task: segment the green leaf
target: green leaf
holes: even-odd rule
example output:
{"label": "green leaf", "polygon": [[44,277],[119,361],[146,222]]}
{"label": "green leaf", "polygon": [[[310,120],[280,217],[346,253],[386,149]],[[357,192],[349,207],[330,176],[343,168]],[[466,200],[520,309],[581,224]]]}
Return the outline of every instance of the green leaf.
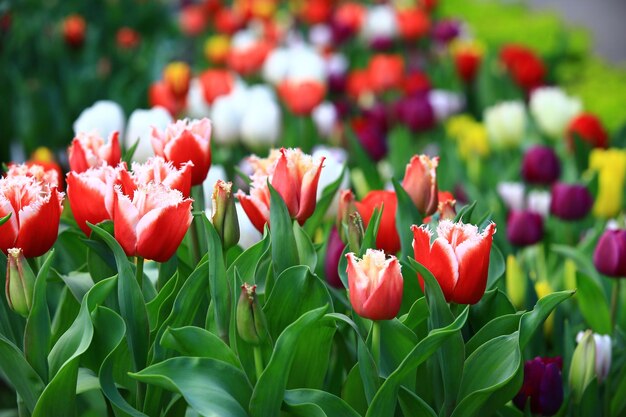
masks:
{"label": "green leaf", "polygon": [[270,214],[271,236],[271,250],[274,269],[276,276],[288,268],[299,264],[298,251],[292,225],[292,221],[286,206],[282,198],[272,186],[268,184],[270,191]]}
{"label": "green leaf", "polygon": [[423,219],[412,200],[399,182],[393,177],[392,182],[397,196],[396,223],[396,227],[401,243],[401,259],[405,259],[409,256],[413,256],[413,249],[412,245],[413,237],[410,229],[412,225],[419,225],[423,223]]}
{"label": "green leaf", "polygon": [[[383,205],[380,209],[378,208],[374,209],[373,213],[370,219],[366,230],[364,236],[360,249],[358,256],[361,257],[365,254],[367,249],[376,247],[376,239],[378,232],[383,210],[385,209]],[[343,284],[347,287],[347,282]]]}
{"label": "green leaf", "polygon": [[184,356],[213,358],[225,362],[236,367],[241,368],[239,360],[232,350],[216,335],[202,328],[189,326],[174,329],[168,328],[163,335],[161,339],[161,345],[166,348],[178,351]]}
{"label": "green leaf", "polygon": [[591,258],[582,253],[581,251],[576,248],[564,245],[552,245],[551,248],[554,251],[574,261],[579,271],[583,272],[586,276],[593,278],[596,282],[600,282],[601,280],[600,276],[592,263]]}
{"label": "green leaf", "polygon": [[421,297],[414,302],[409,311],[405,316],[401,317],[400,321],[409,328],[414,329],[418,326],[423,322],[428,319],[429,315],[428,305],[425,297]]}
{"label": "green leaf", "polygon": [[157,329],[161,321],[160,322],[162,308],[167,308],[166,302],[172,301],[178,288],[178,273],[175,273],[173,277],[167,281],[158,293],[156,297],[146,304],[147,313],[151,332]]}
{"label": "green leaf", "polygon": [[285,410],[292,415],[300,417],[359,417],[360,415],[342,399],[334,395],[324,391],[308,389],[295,389],[286,391],[284,398]]}
{"label": "green leaf", "polygon": [[10,218],[12,214],[13,213],[8,213],[7,215],[1,218],[0,219],[0,226],[7,222]]}
{"label": "green leaf", "polygon": [[578,291],[578,305],[581,313],[587,323],[596,333],[603,334],[612,334],[612,329],[609,309],[603,289],[593,280],[581,272],[577,272],[576,276]]}
{"label": "green leaf", "polygon": [[224,258],[222,244],[221,240],[216,230],[206,216],[202,216],[203,220],[206,237],[208,244],[209,276],[209,284],[211,299],[214,309],[215,317],[215,321],[218,333],[221,338],[227,340],[228,334],[230,315],[230,293],[228,283],[226,277],[226,268],[224,264]]}
{"label": "green leaf", "polygon": [[48,364],[47,357],[50,349],[51,331],[50,317],[46,295],[48,274],[54,254],[54,250],[52,250],[47,257],[37,275],[33,293],[33,297],[32,306],[26,323],[24,341],[24,346],[25,356],[27,360],[37,372],[44,382],[48,382]]}
{"label": "green leaf", "polygon": [[136,279],[130,264],[123,250],[116,240],[108,233],[103,229],[94,225],[90,225],[93,232],[104,241],[114,254],[116,262],[119,278],[118,283],[118,299],[121,315],[125,321],[127,329],[127,337],[130,349],[133,359],[134,369],[141,369],[145,367],[147,354],[149,347],[149,325],[147,312],[141,289]]}
{"label": "green leaf", "polygon": [[124,153],[122,160],[128,165],[130,165],[133,159],[133,157],[140,142],[141,138],[137,138],[137,139]]}
{"label": "green leaf", "polygon": [[461,221],[467,224],[467,223],[471,223],[471,218],[477,203],[478,202],[474,201],[472,203],[463,207],[457,214],[454,220],[455,223]]}
{"label": "green leaf", "polygon": [[39,397],[44,388],[44,384],[37,373],[26,360],[19,349],[11,342],[2,335],[0,335],[0,369],[25,404],[28,410],[32,412]]}
{"label": "green leaf", "polygon": [[208,358],[176,357],[151,366],[137,373],[132,373],[131,377],[146,383],[181,394],[189,405],[202,416],[240,417],[247,417],[246,409],[251,395],[251,389],[244,373],[240,370],[224,362]]}
{"label": "green leaf", "polygon": [[488,272],[487,285],[486,289],[490,289],[494,287],[500,278],[504,275],[505,269],[505,260],[500,250],[494,243],[491,248],[490,255],[490,260]]}
{"label": "green leaf", "polygon": [[478,330],[466,344],[466,353],[470,356],[479,346],[496,337],[512,333],[519,329],[519,326],[523,313],[519,311],[518,313],[508,314],[496,317]]}
{"label": "green leaf", "polygon": [[439,349],[446,340],[450,337],[458,333],[465,323],[468,315],[468,308],[465,308],[461,314],[448,326],[433,330],[423,339],[417,344],[398,367],[385,381],[379,390],[367,412],[366,417],[389,416],[394,415],[398,394],[401,384],[405,378]]}
{"label": "green leaf", "polygon": [[519,331],[519,339],[520,349],[524,349],[530,340],[533,334],[536,330],[547,318],[552,311],[561,303],[572,296],[576,291],[562,291],[560,292],[555,292],[541,298],[537,303],[532,311],[524,313],[521,320]]}
{"label": "green leaf", "polygon": [[345,165],[341,173],[335,181],[326,186],[322,192],[321,196],[317,202],[315,210],[311,216],[304,224],[304,231],[309,235],[313,235],[316,230],[323,221],[325,216],[335,197],[342,183],[346,173],[346,169]]}
{"label": "green leaf", "polygon": [[399,401],[402,411],[405,416],[418,417],[437,417],[437,415],[433,409],[422,399],[414,393],[401,386],[399,394]]}
{"label": "green leaf", "polygon": [[514,314],[516,311],[510,300],[508,299],[507,295],[498,288],[493,289],[485,292],[483,296],[479,302],[471,307],[470,312],[470,323],[474,331],[476,331],[495,318],[505,315]]}
{"label": "green leaf", "polygon": [[253,391],[249,409],[252,417],[278,416],[279,414],[287,383],[288,374],[295,356],[293,348],[303,333],[321,319],[327,310],[327,306],[307,312],[285,329],[276,342],[275,347],[269,362],[260,377]]}
{"label": "green leaf", "polygon": [[311,239],[304,229],[299,226],[298,222],[293,222],[293,230],[298,253],[298,257],[301,265],[306,265],[313,271],[315,270],[317,263],[317,253]]}

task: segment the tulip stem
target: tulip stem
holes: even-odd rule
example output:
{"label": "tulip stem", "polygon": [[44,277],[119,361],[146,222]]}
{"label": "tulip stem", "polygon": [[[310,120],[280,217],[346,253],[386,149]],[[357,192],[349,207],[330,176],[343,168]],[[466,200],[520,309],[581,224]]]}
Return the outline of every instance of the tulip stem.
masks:
{"label": "tulip stem", "polygon": [[261,347],[257,345],[253,347],[254,356],[255,368],[257,378],[257,382],[259,381],[260,377],[263,372],[264,369],[262,356]]}
{"label": "tulip stem", "polygon": [[372,321],[372,351],[373,359],[377,368],[380,368],[380,323],[377,321]]}
{"label": "tulip stem", "polygon": [[139,285],[141,291],[143,292],[143,276],[144,262],[144,258],[140,256],[136,256],[136,278]]}
{"label": "tulip stem", "polygon": [[611,325],[613,329],[616,327],[616,320],[619,301],[620,285],[620,279],[616,279],[612,290],[610,315],[611,319]]}

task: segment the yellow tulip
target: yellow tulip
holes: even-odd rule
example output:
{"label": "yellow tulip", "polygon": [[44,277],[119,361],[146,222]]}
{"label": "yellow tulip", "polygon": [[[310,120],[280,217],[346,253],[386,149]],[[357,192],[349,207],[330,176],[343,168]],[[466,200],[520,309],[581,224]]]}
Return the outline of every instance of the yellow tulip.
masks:
{"label": "yellow tulip", "polygon": [[506,265],[506,285],[507,293],[513,304],[516,308],[521,309],[524,307],[527,287],[527,279],[517,259],[514,255],[510,254],[507,258]]}
{"label": "yellow tulip", "polygon": [[598,217],[608,218],[617,216],[621,210],[622,206],[626,174],[626,151],[620,149],[612,148],[607,150],[601,149],[594,149],[590,155],[589,168],[598,173],[598,193],[593,210],[594,215]]}
{"label": "yellow tulip", "polygon": [[[540,299],[554,292],[550,284],[546,281],[538,281],[535,285],[535,291],[539,299]],[[554,326],[554,312],[552,312],[544,322],[544,334],[549,338],[552,334]]]}

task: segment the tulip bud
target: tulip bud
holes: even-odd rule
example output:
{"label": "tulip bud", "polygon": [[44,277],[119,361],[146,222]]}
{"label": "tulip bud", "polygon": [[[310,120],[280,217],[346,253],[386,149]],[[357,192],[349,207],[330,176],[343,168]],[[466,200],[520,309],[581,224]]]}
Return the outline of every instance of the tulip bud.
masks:
{"label": "tulip bud", "polygon": [[355,211],[349,215],[347,226],[347,238],[349,249],[357,254],[359,252],[365,234],[364,229],[362,217],[359,213]]}
{"label": "tulip bud", "polygon": [[267,327],[265,316],[258,302],[256,295],[256,285],[251,285],[245,282],[241,288],[241,294],[237,305],[236,320],[238,334],[244,341],[253,345],[258,345],[266,339]]}
{"label": "tulip bud", "polygon": [[180,61],[169,63],[165,68],[163,74],[163,78],[170,91],[177,97],[186,97],[189,88],[191,77],[191,70],[188,64]]}
{"label": "tulip bud", "polygon": [[28,315],[32,304],[32,298],[34,287],[36,277],[26,260],[20,248],[12,248],[8,250],[7,266],[6,285],[6,297],[10,308],[19,314],[25,317]]}
{"label": "tulip bud", "polygon": [[234,197],[232,193],[232,183],[218,180],[215,186],[212,198],[212,222],[222,241],[224,247],[229,248],[237,244],[240,236],[239,226]]}
{"label": "tulip bud", "polygon": [[545,146],[533,146],[525,153],[522,165],[522,175],[526,183],[548,185],[559,179],[561,169],[558,157],[552,148]]}
{"label": "tulip bud", "polygon": [[523,384],[519,392],[513,399],[513,403],[519,410],[525,410],[527,402],[530,400],[530,412],[536,415],[553,416],[558,412],[563,402],[563,386],[561,373],[562,361],[561,357],[551,358],[545,358],[537,357],[524,363],[524,377]]}
{"label": "tulip bud", "polygon": [[519,309],[523,308],[526,296],[527,286],[527,279],[515,256],[511,254],[507,256],[506,267],[506,287],[508,296],[515,307]]}
{"label": "tulip bud", "polygon": [[402,186],[410,197],[420,213],[426,216],[431,215],[436,212],[438,205],[437,172],[436,172],[439,160],[438,157],[431,158],[426,155],[414,155],[406,168]]}
{"label": "tulip bud", "polygon": [[529,246],[539,242],[543,236],[543,221],[542,216],[534,212],[521,210],[514,210],[509,213],[507,221],[507,238],[512,245],[519,246]]}
{"label": "tulip bud", "polygon": [[553,215],[563,220],[579,220],[587,216],[593,205],[594,201],[592,195],[584,185],[576,184],[572,184],[556,183],[552,188],[552,194],[550,210]]}
{"label": "tulip bud", "polygon": [[81,47],[85,39],[86,25],[85,19],[81,16],[77,14],[68,16],[63,23],[63,33],[66,43],[72,47],[75,48]]}
{"label": "tulip bud", "polygon": [[[595,373],[600,383],[606,380],[610,370],[612,357],[612,341],[610,335],[600,335],[593,332],[593,338],[595,345]],[[586,334],[582,331],[577,334],[576,340],[578,344],[583,340]]]}
{"label": "tulip bud", "polygon": [[325,274],[326,280],[332,287],[343,289],[343,285],[339,276],[338,267],[345,245],[342,241],[336,228],[333,228],[329,234],[325,260]]}
{"label": "tulip bud", "polygon": [[582,336],[578,345],[574,351],[570,368],[569,382],[575,403],[580,403],[585,390],[592,380],[594,376],[595,366],[596,347],[592,332],[588,329]]}
{"label": "tulip bud", "polygon": [[618,278],[622,277],[626,277],[626,230],[606,230],[600,238],[596,246],[593,257],[593,261],[596,268],[599,272],[610,277]]}
{"label": "tulip bud", "polygon": [[346,235],[344,232],[344,225],[347,227],[349,224],[350,216],[357,211],[355,203],[355,198],[354,193],[350,190],[341,190],[340,193],[337,222],[336,226],[340,236],[343,241],[346,241]]}

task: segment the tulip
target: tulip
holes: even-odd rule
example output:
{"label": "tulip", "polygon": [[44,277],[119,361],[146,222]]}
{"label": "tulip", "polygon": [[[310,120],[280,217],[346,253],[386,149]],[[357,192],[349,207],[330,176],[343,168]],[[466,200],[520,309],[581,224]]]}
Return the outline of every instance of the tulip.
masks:
{"label": "tulip", "polygon": [[[439,215],[439,220],[447,219],[450,220],[454,219],[456,216],[456,211],[455,206],[457,201],[454,197],[452,193],[445,191],[437,191],[438,199],[437,212]],[[423,224],[428,224],[431,220],[431,216],[426,216],[423,220]]]}
{"label": "tulip", "polygon": [[86,23],[85,19],[81,16],[77,14],[74,14],[69,16],[64,20],[63,25],[63,34],[66,43],[70,46],[74,48],[78,48],[82,46],[84,42],[86,29]]}
{"label": "tulip", "polygon": [[582,336],[572,356],[572,361],[570,366],[569,379],[569,383],[573,399],[575,404],[579,404],[587,388],[592,381],[595,373],[596,351],[596,346],[592,331],[587,329]]}
{"label": "tulip", "polygon": [[139,33],[133,29],[129,27],[122,27],[117,31],[116,38],[116,42],[119,48],[129,50],[136,48],[139,44],[141,39]]}
{"label": "tulip", "polygon": [[429,156],[423,154],[421,155],[414,155],[406,166],[404,180],[403,178],[402,186],[411,198],[420,213],[424,216],[429,216],[436,212],[438,205],[437,170],[439,157],[430,158]]}
{"label": "tulip", "polygon": [[338,40],[339,42],[356,33],[361,29],[365,19],[366,7],[358,2],[348,1],[339,4],[334,15],[333,28],[336,33],[334,35],[342,34]]}
{"label": "tulip", "polygon": [[367,10],[363,24],[361,28],[361,36],[373,46],[377,43],[387,44],[396,36],[398,29],[394,10],[391,5],[378,5],[371,7]]}
{"label": "tulip", "polygon": [[579,99],[567,96],[564,91],[556,87],[545,87],[534,90],[530,99],[530,111],[542,132],[554,139],[561,138],[566,128],[570,122],[582,109],[582,105]]}
{"label": "tulip", "polygon": [[455,68],[458,75],[464,83],[468,84],[474,81],[478,72],[482,59],[484,53],[482,45],[475,41],[457,40],[451,43],[451,50],[454,60]]}
{"label": "tulip", "polygon": [[182,167],[182,165],[189,161],[193,162],[192,177],[192,185],[198,185],[202,183],[206,177],[211,164],[211,151],[210,147],[211,131],[211,121],[205,118],[204,119],[191,121],[185,120],[179,120],[175,123],[168,126],[164,131],[160,131],[155,128],[152,129],[152,144],[156,155],[161,156],[167,161],[171,161],[177,167]]}
{"label": "tulip", "polygon": [[43,165],[37,162],[28,162],[30,163],[18,164],[13,164],[9,165],[6,175],[8,177],[22,176],[31,177],[37,181],[41,182],[51,188],[55,187],[59,188],[61,180],[60,168],[56,164],[52,165],[47,164]]}
{"label": "tulip", "polygon": [[601,273],[607,276],[617,278],[626,277],[626,230],[614,230],[608,229],[602,235],[598,241],[593,256],[593,262],[597,270]]}
{"label": "tulip", "polygon": [[157,106],[165,108],[173,116],[181,113],[186,105],[185,101],[187,97],[177,97],[170,88],[163,80],[150,85],[148,92],[148,100],[151,107],[155,107]]}
{"label": "tulip", "polygon": [[63,208],[62,203],[64,193],[58,192],[56,187],[51,187],[31,177],[18,175],[0,178],[0,218],[11,215],[7,221],[0,226],[0,249],[6,254],[9,248],[18,248],[22,250],[25,257],[29,258],[41,256],[49,250],[57,239],[60,217]]}
{"label": "tulip", "polygon": [[507,220],[507,228],[506,232],[507,238],[512,245],[519,246],[529,246],[538,243],[543,238],[543,220],[540,214],[527,210],[513,210],[509,212]]}
{"label": "tulip", "polygon": [[336,226],[342,239],[342,240],[346,241],[346,237],[344,233],[344,227],[347,227],[349,223],[350,217],[353,213],[357,212],[354,193],[348,189],[344,189],[339,191],[339,196],[337,217]]}
{"label": "tulip", "polygon": [[123,110],[120,105],[112,101],[103,100],[96,102],[90,107],[83,110],[73,124],[73,130],[76,137],[82,132],[97,132],[103,138],[110,137],[113,133],[124,131],[125,118]]}
{"label": "tulip", "polygon": [[180,61],[176,61],[168,64],[163,71],[163,80],[173,94],[178,98],[186,96],[188,91],[191,78],[191,69],[187,63]]}
{"label": "tulip", "polygon": [[189,90],[186,99],[186,116],[193,119],[201,119],[210,115],[211,109],[205,98],[201,81],[197,78],[193,78],[190,82]]}
{"label": "tulip", "polygon": [[433,29],[432,34],[433,38],[440,44],[447,44],[459,36],[461,31],[460,22],[455,20],[449,19],[442,19],[437,21]]}
{"label": "tulip", "polygon": [[608,148],[609,137],[604,127],[598,117],[590,113],[582,113],[571,120],[566,132],[566,137],[569,151],[573,151],[575,149],[574,142],[577,137],[594,148]]}
{"label": "tulip", "polygon": [[409,96],[415,94],[423,94],[429,92],[431,89],[431,83],[427,75],[419,71],[415,71],[410,73],[405,76],[402,82],[402,90],[405,95]]}
{"label": "tulip", "polygon": [[436,89],[428,91],[428,100],[433,110],[436,121],[440,122],[446,120],[463,109],[465,105],[464,97],[457,93],[445,90],[438,90]]}
{"label": "tulip", "polygon": [[575,184],[555,183],[552,188],[550,211],[553,215],[563,220],[573,221],[585,218],[591,210],[594,202],[593,197],[585,185]]}
{"label": "tulip", "polygon": [[506,261],[506,275],[505,275],[507,294],[511,301],[516,308],[521,309],[524,307],[524,302],[526,298],[527,284],[527,279],[515,255],[509,254]]}
{"label": "tulip", "polygon": [[80,173],[72,171],[67,175],[67,192],[69,201],[73,216],[81,230],[89,237],[91,233],[91,230],[87,223],[95,224],[112,219],[113,205],[113,188],[117,178],[119,170],[109,166],[103,166],[96,168],[91,168]]}
{"label": "tulip", "polygon": [[230,46],[230,42],[229,37],[225,35],[218,34],[210,37],[205,41],[204,46],[204,54],[207,60],[211,63],[215,65],[221,65],[225,64]]}
{"label": "tulip", "polygon": [[550,213],[551,200],[552,198],[551,193],[547,191],[535,189],[529,192],[526,199],[526,205],[528,210],[536,213],[541,215],[544,219],[548,217]]}
{"label": "tulip", "polygon": [[236,10],[226,7],[221,7],[216,13],[214,22],[217,32],[227,35],[232,35],[240,29],[245,23],[244,17]]}
{"label": "tulip", "polygon": [[128,123],[124,142],[127,149],[139,141],[137,146],[133,155],[133,160],[140,162],[146,162],[154,153],[151,142],[151,135],[152,127],[161,130],[165,128],[174,121],[169,113],[164,107],[155,107],[149,110],[138,109],[131,113]]}
{"label": "tulip", "polygon": [[271,45],[266,40],[258,39],[248,31],[243,30],[236,33],[231,40],[231,46],[227,58],[227,65],[234,71],[244,76],[248,76],[253,74],[261,69],[265,60],[271,49]]}
{"label": "tulip", "polygon": [[536,88],[541,86],[544,82],[546,71],[545,65],[539,56],[532,50],[524,46],[512,44],[504,46],[500,53],[500,58],[504,65],[511,75],[514,81],[527,92],[531,91]]}
{"label": "tulip", "polygon": [[504,203],[505,207],[511,210],[523,210],[525,207],[525,188],[522,183],[508,182],[502,182],[497,185],[497,192],[500,197]]}
{"label": "tulip", "polygon": [[331,137],[338,129],[339,116],[336,107],[330,102],[326,101],[317,106],[312,112],[312,117],[319,135],[325,138]]}
{"label": "tulip", "polygon": [[590,154],[589,168],[598,173],[598,192],[593,209],[594,216],[608,218],[617,216],[622,209],[622,205],[626,175],[626,151],[616,148],[606,149],[593,149]]}
{"label": "tulip", "polygon": [[232,183],[218,180],[215,186],[212,196],[212,215],[211,220],[225,248],[229,248],[237,244],[240,236],[238,219],[236,210],[234,197],[232,194]]}
{"label": "tulip", "polygon": [[235,79],[233,75],[230,71],[218,69],[209,69],[200,74],[199,78],[204,96],[205,99],[208,104],[213,104],[216,98],[229,94],[235,86]]}
{"label": "tulip", "polygon": [[412,8],[402,9],[396,11],[396,16],[398,27],[398,31],[401,37],[406,41],[415,41],[427,35],[430,29],[430,21],[427,14],[419,8],[414,7]]}
{"label": "tulip", "polygon": [[[595,344],[595,372],[599,382],[602,383],[608,377],[610,370],[612,358],[612,343],[611,336],[607,335],[601,335],[593,332],[593,337]],[[577,334],[576,342],[580,344],[586,334],[582,331]]]}
{"label": "tulip", "polygon": [[525,133],[526,121],[526,112],[524,104],[518,101],[511,101],[509,102],[502,102],[485,110],[484,115],[484,121],[491,143],[497,148],[501,148],[514,147],[519,145]]}
{"label": "tulip", "polygon": [[338,272],[338,267],[345,245],[342,240],[336,227],[333,227],[328,237],[324,267],[326,281],[333,287],[342,289],[343,285]]}
{"label": "tulip", "polygon": [[429,100],[428,95],[424,94],[420,94],[409,97],[405,97],[396,103],[396,110],[399,120],[414,132],[420,132],[428,130],[434,127],[435,123],[435,114]]}
{"label": "tulip", "polygon": [[280,96],[289,110],[296,115],[309,115],[313,110],[317,106],[323,101],[325,94],[325,86],[317,81],[301,81],[297,82],[286,80],[279,84],[278,91]]}
{"label": "tulip", "polygon": [[402,302],[403,282],[400,265],[396,257],[392,256],[386,258],[385,252],[372,249],[368,249],[362,259],[357,258],[354,253],[347,253],[347,273],[349,285],[350,301],[354,310],[359,316],[373,320],[389,320],[394,318],[398,313]]}
{"label": "tulip", "polygon": [[396,226],[397,197],[394,191],[378,190],[372,190],[361,201],[355,203],[358,211],[366,227],[368,226],[375,209],[383,210],[380,221],[378,231],[376,238],[376,247],[383,250],[389,254],[395,254],[400,250],[401,245]]}
{"label": "tulip", "polygon": [[[256,103],[249,103],[241,116],[240,128],[241,142],[250,149],[256,151],[262,150],[266,151],[277,143],[281,133],[282,126],[281,109],[277,102],[273,99],[259,99]],[[218,126],[216,120],[216,127]]]}
{"label": "tulip", "polygon": [[[411,229],[414,235],[413,245],[415,260],[420,263],[430,271],[437,280],[447,301],[462,304],[474,304],[481,300],[486,288],[491,246],[496,227],[495,223],[490,223],[481,234],[476,226],[460,222],[454,223],[449,220],[441,220],[437,227],[437,237],[431,245],[432,232],[427,225],[419,226],[413,225]],[[420,284],[424,289],[424,281],[418,274]]]}
{"label": "tulip", "polygon": [[252,182],[248,196],[240,189],[236,195],[248,217],[257,229],[262,232],[265,224],[269,221],[270,195],[268,184],[268,179],[283,199],[292,218],[303,224],[313,213],[315,209],[317,188],[320,175],[323,166],[324,158],[316,160],[312,157],[303,153],[300,149],[288,149],[282,148],[278,150],[272,150],[267,158],[262,159],[255,156],[248,159],[255,171],[251,177]]}
{"label": "tulip", "polygon": [[90,168],[106,165],[115,166],[121,161],[121,149],[119,141],[119,132],[112,133],[107,142],[96,133],[86,133],[80,132],[73,140],[71,145],[68,150],[69,163],[71,170],[78,173],[83,172]]}
{"label": "tulip", "polygon": [[18,248],[8,249],[7,263],[6,282],[5,288],[7,303],[12,310],[25,317],[27,317],[31,308],[34,288],[36,277],[25,258],[22,249]]}
{"label": "tulip", "polygon": [[401,56],[389,54],[375,54],[369,63],[368,70],[370,80],[370,84],[375,93],[382,93],[399,87],[402,81],[404,70],[404,62]]}
{"label": "tulip", "polygon": [[143,164],[135,162],[132,163],[132,175],[125,170],[120,170],[120,175],[123,181],[132,181],[135,185],[144,184],[151,182],[163,184],[169,188],[177,190],[181,192],[187,198],[190,194],[192,173],[193,167],[193,163],[189,162],[184,163],[178,168],[174,167],[172,163],[167,161],[161,157],[151,157]]}
{"label": "tulip", "polygon": [[559,178],[561,171],[560,162],[556,153],[551,147],[545,146],[537,145],[528,149],[523,158],[521,172],[523,177],[526,182],[531,184],[548,185],[553,183]]}
{"label": "tulip", "polygon": [[208,22],[203,7],[200,5],[195,5],[191,4],[182,8],[179,18],[180,27],[183,33],[189,36],[196,36],[201,34],[204,30]]}
{"label": "tulip", "polygon": [[256,294],[256,285],[252,285],[244,283],[241,288],[242,290],[237,304],[236,315],[236,323],[238,333],[242,340],[253,345],[260,345],[267,337],[267,325],[265,316],[262,309],[259,304]]}
{"label": "tulip", "polygon": [[136,256],[161,262],[167,261],[175,252],[182,241],[192,221],[191,206],[192,200],[184,197],[180,191],[171,189],[162,184],[151,183],[145,184],[139,184],[135,190],[123,190],[119,184],[114,189],[113,210],[114,236],[128,256]]}
{"label": "tulip", "polygon": [[552,358],[546,358],[536,357],[535,359],[527,361],[524,365],[524,377],[523,384],[519,392],[513,401],[516,407],[522,411],[526,409],[526,404],[530,399],[530,409],[532,413],[544,416],[551,416],[556,414],[560,408],[563,402],[563,385],[561,372],[562,364],[562,360],[560,357]]}
{"label": "tulip", "polygon": [[349,97],[356,101],[363,100],[363,99],[369,95],[367,94],[372,92],[372,88],[368,71],[366,70],[352,70],[348,75],[346,81],[346,90]]}

